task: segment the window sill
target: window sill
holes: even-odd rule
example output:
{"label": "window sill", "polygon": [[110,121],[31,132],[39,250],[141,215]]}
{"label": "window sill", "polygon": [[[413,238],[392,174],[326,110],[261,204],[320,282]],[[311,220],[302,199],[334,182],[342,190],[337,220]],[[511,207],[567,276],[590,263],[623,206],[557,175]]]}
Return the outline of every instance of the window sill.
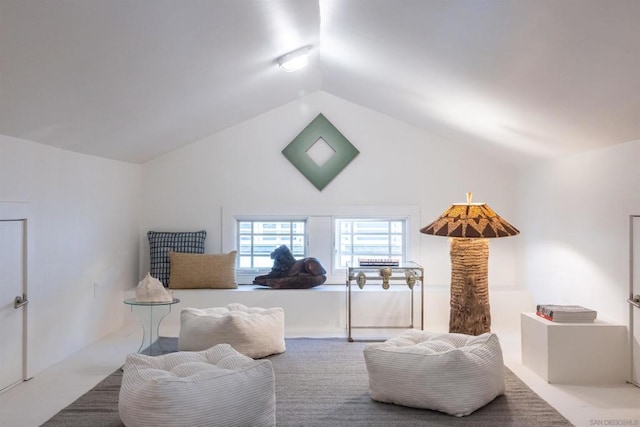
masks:
{"label": "window sill", "polygon": [[249,284],[239,284],[237,289],[230,289],[236,291],[301,291],[332,292],[337,291],[344,292],[345,288],[345,284],[328,284],[326,283],[312,288],[298,289],[275,289],[264,286]]}

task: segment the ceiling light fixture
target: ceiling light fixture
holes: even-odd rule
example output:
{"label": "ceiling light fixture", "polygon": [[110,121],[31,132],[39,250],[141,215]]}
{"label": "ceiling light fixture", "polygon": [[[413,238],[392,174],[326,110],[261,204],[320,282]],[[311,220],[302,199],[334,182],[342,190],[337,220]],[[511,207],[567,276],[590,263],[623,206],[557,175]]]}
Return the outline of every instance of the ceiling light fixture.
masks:
{"label": "ceiling light fixture", "polygon": [[311,49],[311,46],[306,46],[286,54],[278,58],[277,62],[282,69],[287,72],[291,72],[296,71],[303,68],[308,65],[309,61],[309,53]]}

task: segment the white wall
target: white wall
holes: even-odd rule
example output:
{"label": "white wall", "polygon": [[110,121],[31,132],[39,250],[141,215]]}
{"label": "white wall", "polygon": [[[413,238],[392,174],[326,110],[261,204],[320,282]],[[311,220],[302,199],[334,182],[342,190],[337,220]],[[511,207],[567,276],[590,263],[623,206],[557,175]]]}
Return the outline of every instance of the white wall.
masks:
{"label": "white wall", "polygon": [[[516,170],[471,147],[448,141],[389,117],[319,91],[140,166],[74,153],[0,135],[0,201],[29,201],[33,247],[31,251],[29,308],[32,373],[47,367],[119,327],[126,312],[122,303],[123,289],[129,292],[148,269],[146,230],[208,230],[206,251],[221,252],[223,208],[255,208],[279,206],[419,206],[421,220],[410,237],[419,241],[418,252],[410,256],[424,266],[428,297],[426,319],[438,329],[445,327],[448,308],[449,259],[447,239],[422,235],[417,230],[434,219],[453,202],[462,202],[466,191],[474,191],[474,201],[484,201],[523,232],[517,237],[491,241],[490,282],[493,298],[500,297],[500,305],[516,294],[518,313],[530,302],[513,288],[526,286],[536,302],[578,303],[598,310],[601,318],[626,324],[628,279],[628,214],[640,214],[640,168],[640,141],[536,164],[519,174]],[[282,149],[319,113],[323,113],[362,153],[320,193],[280,154]],[[504,325],[518,325],[511,313],[493,310],[494,319]]]}
{"label": "white wall", "polygon": [[34,374],[121,327],[123,320],[122,300],[123,290],[138,282],[138,234],[139,200],[141,184],[141,166],[79,154],[23,140],[0,135],[0,201],[27,202],[30,217],[29,280],[29,374]]}
{"label": "white wall", "polygon": [[[222,210],[229,206],[245,206],[254,212],[263,206],[271,212],[274,206],[320,206],[325,211],[327,206],[380,205],[416,205],[420,207],[421,224],[412,224],[411,238],[420,242],[418,252],[410,256],[425,267],[427,284],[449,287],[449,243],[446,238],[421,235],[419,228],[431,222],[453,202],[464,202],[466,191],[474,191],[474,201],[484,201],[509,221],[516,215],[517,174],[513,167],[500,163],[478,150],[442,139],[392,118],[322,92],[317,92],[149,162],[143,165],[143,207],[141,221],[141,276],[148,270],[148,245],[144,234],[148,230],[207,230],[206,252],[222,252]],[[360,153],[324,190],[319,191],[300,174],[280,152],[318,113],[322,113],[359,149]],[[517,237],[493,240],[490,258],[490,286],[517,286],[516,267]]]}
{"label": "white wall", "polygon": [[601,319],[624,324],[628,323],[629,247],[629,214],[640,214],[640,140],[607,148],[565,157],[537,164],[523,173],[520,195],[518,221],[527,226],[520,237],[524,248],[522,262],[526,286],[533,295],[535,303],[579,304],[597,310]]}
{"label": "white wall", "polygon": [[[304,205],[306,209],[324,211],[349,206],[418,206],[420,224],[411,224],[411,239],[419,244],[410,257],[425,267],[426,285],[435,299],[428,302],[427,319],[439,328],[448,323],[448,294],[450,275],[449,244],[446,238],[422,235],[418,229],[432,221],[453,202],[464,202],[467,190],[474,192],[474,201],[484,201],[500,214],[515,225],[517,172],[512,166],[501,163],[475,148],[448,141],[384,115],[322,92],[317,92],[149,162],[143,165],[143,198],[140,235],[141,259],[140,276],[149,269],[147,230],[173,231],[207,229],[206,253],[223,252],[223,212],[231,206],[236,213],[244,207],[253,214],[263,208],[271,214],[280,207],[285,215],[287,207]],[[300,174],[280,152],[319,113],[324,114],[361,152],[327,187],[320,192]],[[492,240],[490,260],[490,285],[493,291],[518,288],[517,261],[518,237]],[[502,320],[516,326],[520,320],[516,311],[512,317]]]}

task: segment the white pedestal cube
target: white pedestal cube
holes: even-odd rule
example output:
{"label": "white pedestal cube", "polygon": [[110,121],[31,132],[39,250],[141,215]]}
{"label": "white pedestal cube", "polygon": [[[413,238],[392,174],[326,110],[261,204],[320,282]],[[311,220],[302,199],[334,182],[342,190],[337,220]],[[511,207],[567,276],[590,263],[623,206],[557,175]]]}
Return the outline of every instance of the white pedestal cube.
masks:
{"label": "white pedestal cube", "polygon": [[562,323],[549,321],[533,313],[521,313],[521,337],[522,363],[550,383],[563,384],[606,384],[623,383],[629,380],[630,366],[627,327],[623,325],[611,324],[596,319],[594,323]]}

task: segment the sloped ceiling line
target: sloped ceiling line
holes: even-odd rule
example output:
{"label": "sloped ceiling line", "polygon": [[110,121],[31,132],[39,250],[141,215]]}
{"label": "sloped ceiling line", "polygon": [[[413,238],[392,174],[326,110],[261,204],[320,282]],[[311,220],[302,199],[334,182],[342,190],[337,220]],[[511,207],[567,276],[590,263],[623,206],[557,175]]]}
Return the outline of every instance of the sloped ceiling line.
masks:
{"label": "sloped ceiling line", "polygon": [[[87,1],[0,0],[0,133],[98,156],[141,163],[309,94],[321,90],[396,118],[456,143],[476,145],[515,162],[561,155],[640,139],[640,2],[633,0],[580,0],[524,0],[519,2],[451,0],[381,0],[355,1],[315,0],[192,0]],[[278,56],[305,45],[313,45],[310,67],[293,75],[281,72],[274,61]]]}

